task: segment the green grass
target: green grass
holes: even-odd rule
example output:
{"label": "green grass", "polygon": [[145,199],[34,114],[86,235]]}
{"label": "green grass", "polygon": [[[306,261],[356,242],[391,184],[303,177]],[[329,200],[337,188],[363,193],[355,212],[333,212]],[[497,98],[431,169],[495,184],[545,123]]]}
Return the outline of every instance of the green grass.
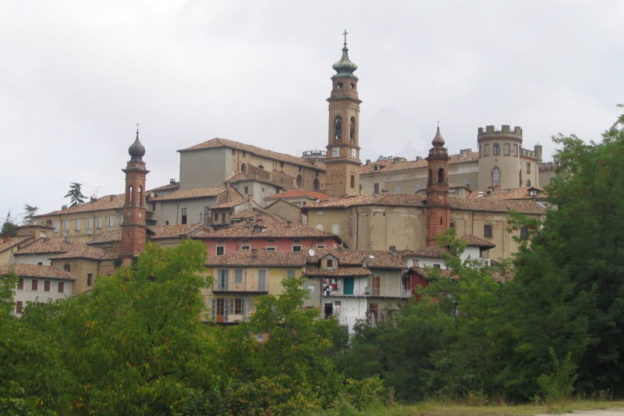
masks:
{"label": "green grass", "polygon": [[459,403],[425,402],[413,405],[406,405],[378,406],[362,411],[358,411],[347,405],[335,410],[318,413],[317,416],[532,416],[538,414],[559,414],[573,411],[603,409],[624,407],[624,401],[601,401],[579,400],[571,400],[557,404],[497,405],[471,405]]}

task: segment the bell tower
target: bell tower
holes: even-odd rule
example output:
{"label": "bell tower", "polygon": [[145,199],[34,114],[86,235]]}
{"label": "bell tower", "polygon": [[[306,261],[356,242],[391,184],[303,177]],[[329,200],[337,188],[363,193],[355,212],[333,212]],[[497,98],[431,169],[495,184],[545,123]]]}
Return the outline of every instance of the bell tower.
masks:
{"label": "bell tower", "polygon": [[349,59],[347,44],[347,33],[345,29],[344,36],[344,42],[341,59],[331,67],[337,72],[332,77],[332,85],[331,96],[327,99],[329,105],[328,141],[326,159],[326,193],[334,197],[340,197],[358,195],[360,184],[359,172],[361,163],[359,157],[359,114],[361,101],[358,97],[357,86],[358,79],[353,73],[358,66]]}
{"label": "bell tower", "polygon": [[427,247],[436,245],[436,237],[441,233],[448,229],[450,221],[450,207],[448,201],[449,194],[448,171],[448,162],[449,158],[447,150],[444,146],[445,143],[438,125],[435,137],[432,141],[432,146],[427,157],[428,167],[427,200],[426,199],[427,213],[427,228],[426,243]]}
{"label": "bell tower", "polygon": [[145,169],[145,164],[142,159],[145,153],[145,149],[139,139],[139,132],[137,127],[136,138],[134,142],[130,147],[128,151],[131,158],[127,163],[126,169],[122,169],[126,176],[125,199],[123,210],[123,220],[121,226],[121,244],[119,256],[122,266],[128,266],[132,264],[133,259],[143,251],[146,243],[146,219],[145,192],[146,176],[149,171]]}

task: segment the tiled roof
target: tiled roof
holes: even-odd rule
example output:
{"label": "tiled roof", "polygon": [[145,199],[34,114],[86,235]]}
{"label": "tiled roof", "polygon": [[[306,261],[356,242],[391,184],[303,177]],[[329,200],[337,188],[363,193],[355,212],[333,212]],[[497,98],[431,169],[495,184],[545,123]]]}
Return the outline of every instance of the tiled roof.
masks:
{"label": "tiled roof", "polygon": [[24,277],[45,278],[67,280],[76,280],[68,273],[51,266],[34,265],[26,264],[11,264],[0,266],[0,276],[5,275],[10,272],[14,272],[17,276]]}
{"label": "tiled roof", "polygon": [[119,194],[117,195],[107,195],[99,198],[92,202],[88,202],[72,207],[43,214],[36,216],[39,218],[56,215],[67,215],[86,212],[120,209],[124,206],[125,194]]}
{"label": "tiled roof", "polygon": [[155,202],[173,200],[194,199],[208,197],[215,197],[225,190],[225,187],[221,186],[216,187],[207,187],[193,188],[181,190],[174,191],[163,195],[157,196],[150,198],[150,202]]}
{"label": "tiled roof", "polygon": [[95,235],[87,241],[87,244],[100,244],[105,243],[116,242],[121,241],[121,232],[118,228],[117,230],[110,230],[102,232]]}
{"label": "tiled roof", "polygon": [[306,266],[304,273],[307,276],[315,277],[316,276],[333,277],[356,276],[362,277],[372,275],[372,272],[368,268],[358,267],[340,267],[333,269],[326,268],[322,268],[317,266]]}
{"label": "tiled roof", "polygon": [[318,263],[325,255],[330,255],[337,258],[340,266],[353,266],[360,267],[365,265],[369,268],[388,268],[401,269],[406,266],[399,252],[394,253],[390,251],[370,250],[353,250],[340,248],[326,249],[314,249],[314,255],[308,258],[308,264]]}
{"label": "tiled roof", "polygon": [[214,138],[191,147],[179,150],[179,152],[185,152],[197,150],[225,147],[248,152],[256,155],[275,160],[282,161],[302,166],[310,167],[315,169],[324,170],[324,167],[310,163],[301,158],[260,148],[252,145],[245,144],[232,140],[220,138]]}
{"label": "tiled roof", "polygon": [[154,188],[153,188],[147,191],[149,192],[170,191],[176,190],[180,187],[179,181],[175,183],[172,183]]}
{"label": "tiled roof", "polygon": [[426,199],[426,196],[419,194],[405,194],[387,193],[383,193],[370,195],[362,195],[335,199],[308,205],[301,208],[305,209],[344,208],[355,206],[372,205],[403,206],[416,206],[420,207],[424,206],[423,203]]}
{"label": "tiled roof", "polygon": [[240,205],[248,203],[248,200],[242,199],[243,200],[229,201],[228,201],[216,204],[211,206],[210,208],[213,209],[220,209],[231,208]]}
{"label": "tiled roof", "polygon": [[152,240],[186,237],[187,237],[205,228],[205,224],[182,224],[180,225],[173,225],[153,226],[149,226],[148,228],[150,232],[149,239]]}
{"label": "tiled roof", "polygon": [[61,238],[40,238],[20,248],[14,255],[42,254],[63,253],[84,248],[84,244],[77,241]]}
{"label": "tiled roof", "polygon": [[[474,199],[476,198],[481,199],[485,198],[490,199],[534,199],[538,198],[543,199],[547,196],[540,188],[536,187],[518,187],[520,188],[508,189],[498,189],[488,194],[482,191],[475,192],[468,197]],[[531,195],[532,192],[535,195]]]}
{"label": "tiled roof", "polygon": [[269,251],[265,250],[245,250],[208,258],[205,264],[209,267],[214,266],[265,266],[304,267],[306,260],[306,255],[302,252]]}
{"label": "tiled roof", "polygon": [[483,248],[494,248],[496,245],[492,242],[488,240],[483,239],[474,235],[468,234],[470,235],[465,235],[458,238],[469,246],[475,246]]}
{"label": "tiled roof", "polygon": [[286,191],[280,193],[265,197],[265,200],[283,199],[298,198],[307,198],[321,201],[325,201],[331,199],[329,195],[319,192],[307,190],[300,188],[295,188],[290,190]]}
{"label": "tiled roof", "polygon": [[401,252],[403,257],[416,257],[437,258],[441,258],[449,252],[444,248],[437,246],[430,246],[421,249],[415,250],[406,250]]}
{"label": "tiled roof", "polygon": [[256,215],[245,218],[241,221],[216,230],[207,230],[197,234],[193,238],[201,239],[232,238],[280,238],[331,237],[339,239],[336,235],[326,232],[294,222],[289,222],[277,216],[263,213],[256,213]]}
{"label": "tiled roof", "polygon": [[268,184],[281,189],[289,188],[289,186],[278,182],[269,178],[261,178],[255,175],[251,176],[242,173],[238,173],[226,180],[226,182],[235,184],[236,183],[250,181],[263,183]]}
{"label": "tiled roof", "polygon": [[117,254],[101,248],[97,247],[87,246],[76,248],[61,254],[51,257],[51,259],[74,259],[78,258],[95,260],[112,259],[116,258]]}
{"label": "tiled roof", "polygon": [[[371,174],[414,169],[426,168],[428,163],[426,159],[423,159],[411,161],[389,159],[365,164],[361,167],[360,174]],[[454,164],[477,161],[479,157],[479,152],[468,152],[461,154],[451,155],[448,164]]]}
{"label": "tiled roof", "polygon": [[27,236],[23,237],[12,237],[6,240],[7,241],[0,242],[0,253],[32,238],[33,237]]}
{"label": "tiled roof", "polygon": [[495,212],[506,212],[510,210],[525,214],[545,215],[546,209],[539,205],[536,201],[532,200],[497,199],[492,199],[483,197],[485,198],[449,198],[450,209],[461,210]]}

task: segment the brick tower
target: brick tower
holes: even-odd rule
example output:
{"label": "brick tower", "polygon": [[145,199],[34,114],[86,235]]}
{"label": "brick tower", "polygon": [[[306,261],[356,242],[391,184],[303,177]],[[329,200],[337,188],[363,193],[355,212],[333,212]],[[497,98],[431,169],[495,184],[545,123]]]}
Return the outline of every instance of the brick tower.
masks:
{"label": "brick tower", "polygon": [[327,100],[329,104],[329,119],[328,140],[326,160],[326,177],[325,192],[334,197],[340,197],[358,195],[360,185],[359,172],[361,163],[359,157],[359,109],[361,101],[358,97],[357,86],[358,78],[352,73],[357,69],[357,65],[349,60],[346,36],[348,32],[344,31],[344,43],[341,59],[331,67],[337,72],[332,77],[332,88],[331,95]]}
{"label": "brick tower", "polygon": [[441,233],[448,229],[450,220],[450,208],[448,202],[448,162],[449,158],[447,150],[444,146],[445,143],[438,126],[435,137],[432,142],[433,147],[429,150],[429,154],[427,158],[428,164],[427,203],[427,229],[426,246],[436,246],[436,237]]}
{"label": "brick tower", "polygon": [[139,132],[137,127],[136,139],[133,144],[129,147],[129,154],[131,158],[128,162],[126,168],[122,170],[126,174],[125,201],[123,209],[123,220],[121,226],[121,244],[119,256],[121,261],[121,266],[126,266],[131,265],[133,260],[143,251],[146,241],[146,224],[145,217],[146,213],[145,200],[145,192],[146,176],[149,171],[145,169],[145,164],[142,159],[145,153],[145,149],[139,139]]}

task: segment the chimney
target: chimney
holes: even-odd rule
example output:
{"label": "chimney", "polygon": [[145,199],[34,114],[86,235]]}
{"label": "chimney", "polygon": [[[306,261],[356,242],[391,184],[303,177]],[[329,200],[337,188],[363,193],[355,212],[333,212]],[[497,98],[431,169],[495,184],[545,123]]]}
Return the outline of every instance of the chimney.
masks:
{"label": "chimney", "polygon": [[169,183],[173,185],[174,184],[176,183],[175,179],[173,178],[171,178]]}

